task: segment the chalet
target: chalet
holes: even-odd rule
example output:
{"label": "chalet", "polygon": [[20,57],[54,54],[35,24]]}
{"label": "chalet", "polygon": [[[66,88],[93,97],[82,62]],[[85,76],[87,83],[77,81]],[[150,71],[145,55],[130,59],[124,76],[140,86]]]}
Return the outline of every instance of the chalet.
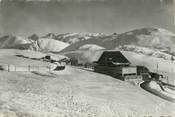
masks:
{"label": "chalet", "polygon": [[139,72],[139,76],[138,73],[138,71],[142,71],[143,70],[140,70],[141,67],[139,67],[139,70],[137,68],[137,66],[132,66],[130,61],[119,51],[104,51],[100,57],[98,61],[94,62],[95,63],[94,67],[94,71],[97,72],[110,75],[114,77],[118,78],[122,80],[139,79],[141,79],[141,73]]}

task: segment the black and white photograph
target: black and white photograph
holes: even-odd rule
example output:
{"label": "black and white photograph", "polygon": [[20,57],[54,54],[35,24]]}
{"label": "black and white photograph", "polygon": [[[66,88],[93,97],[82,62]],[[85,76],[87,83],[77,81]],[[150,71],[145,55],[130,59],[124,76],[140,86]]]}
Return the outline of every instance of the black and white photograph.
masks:
{"label": "black and white photograph", "polygon": [[175,0],[0,0],[0,117],[175,117]]}

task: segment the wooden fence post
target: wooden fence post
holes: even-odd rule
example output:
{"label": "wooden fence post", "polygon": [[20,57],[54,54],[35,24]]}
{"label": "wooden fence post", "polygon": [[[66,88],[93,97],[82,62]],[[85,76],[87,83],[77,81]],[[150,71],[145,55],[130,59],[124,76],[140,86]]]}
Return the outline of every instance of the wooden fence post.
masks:
{"label": "wooden fence post", "polygon": [[28,65],[28,70],[30,73],[30,65]]}
{"label": "wooden fence post", "polygon": [[10,70],[10,65],[8,63],[8,73]]}

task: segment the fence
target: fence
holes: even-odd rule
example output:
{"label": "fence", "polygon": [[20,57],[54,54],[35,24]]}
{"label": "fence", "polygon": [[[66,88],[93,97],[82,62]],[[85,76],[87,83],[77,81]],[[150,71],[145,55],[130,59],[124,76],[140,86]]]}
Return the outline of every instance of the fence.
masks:
{"label": "fence", "polygon": [[43,66],[41,66],[37,65],[39,66],[35,65],[17,65],[7,64],[3,64],[5,65],[0,65],[1,69],[9,72],[14,71],[14,72],[23,71],[27,72],[36,71],[49,71],[49,72],[53,70],[53,69],[57,67],[49,65]]}

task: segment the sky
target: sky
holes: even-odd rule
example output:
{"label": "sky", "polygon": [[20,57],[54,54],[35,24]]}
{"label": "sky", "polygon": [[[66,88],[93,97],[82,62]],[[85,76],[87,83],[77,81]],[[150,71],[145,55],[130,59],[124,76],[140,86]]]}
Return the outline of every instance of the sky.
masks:
{"label": "sky", "polygon": [[[56,34],[72,32],[81,33],[100,33],[111,34],[115,32],[120,33],[139,28],[148,27],[158,27],[167,29],[175,33],[175,25],[174,14],[175,16],[174,9],[173,0],[58,0],[58,2],[8,2],[5,0],[6,2],[1,2],[0,9],[0,34],[11,34],[24,36],[28,36],[34,33],[39,35],[43,35],[49,33],[58,33]],[[36,0],[34,1],[40,1]]]}

